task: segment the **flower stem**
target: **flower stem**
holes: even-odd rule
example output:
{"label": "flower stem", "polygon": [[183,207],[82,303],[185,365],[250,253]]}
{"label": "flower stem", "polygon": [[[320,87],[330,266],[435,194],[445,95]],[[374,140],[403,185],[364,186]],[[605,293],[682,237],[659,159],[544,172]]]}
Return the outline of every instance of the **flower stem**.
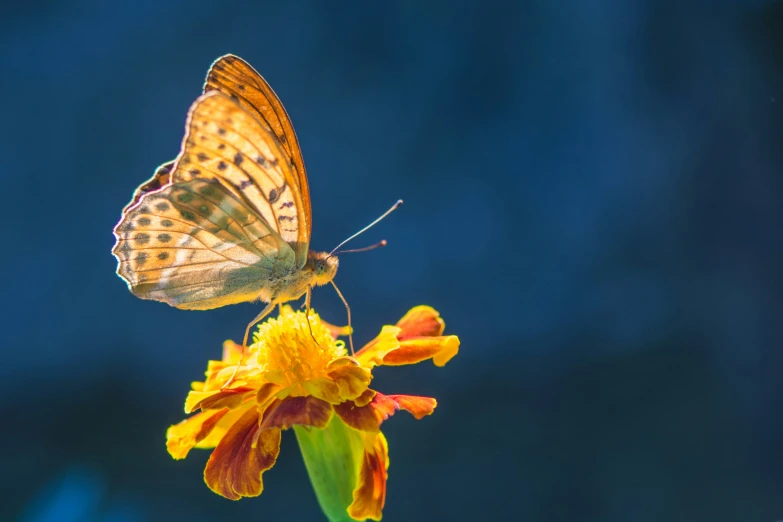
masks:
{"label": "flower stem", "polygon": [[363,445],[359,436],[349,428],[335,415],[327,427],[322,429],[298,426],[293,426],[303,457],[304,461],[319,503],[329,522],[356,522],[346,511],[353,500],[353,494],[363,453]]}

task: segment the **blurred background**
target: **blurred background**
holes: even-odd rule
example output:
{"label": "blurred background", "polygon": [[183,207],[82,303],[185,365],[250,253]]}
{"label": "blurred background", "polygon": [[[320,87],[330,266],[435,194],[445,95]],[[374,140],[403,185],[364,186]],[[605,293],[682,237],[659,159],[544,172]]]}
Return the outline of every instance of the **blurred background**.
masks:
{"label": "blurred background", "polygon": [[[783,1],[608,0],[592,2],[504,1],[363,3],[151,1],[127,3],[79,0],[5,4],[0,17],[0,48],[3,56],[0,139],[2,191],[2,358],[0,369],[0,520],[106,522],[256,520],[322,520],[292,433],[286,433],[279,462],[266,476],[263,496],[234,503],[209,492],[202,479],[206,450],[175,463],[165,451],[165,429],[183,418],[183,397],[227,337],[238,340],[260,306],[244,304],[206,312],[187,312],[133,297],[115,272],[112,229],[135,187],[179,151],[187,108],[199,94],[210,62],[229,51],[247,59],[275,87],[295,124],[308,168],[314,213],[313,249],[328,250],[402,197],[406,205],[352,245],[357,247],[387,238],[387,249],[343,256],[336,280],[352,306],[359,344],[418,303],[432,304],[462,341],[461,353],[443,369],[428,364],[376,371],[379,391],[437,396],[437,413],[419,422],[402,413],[385,424],[392,462],[384,520],[679,521],[770,521],[783,518],[783,229]],[[344,322],[345,310],[328,286],[315,292],[314,305],[330,322]]]}

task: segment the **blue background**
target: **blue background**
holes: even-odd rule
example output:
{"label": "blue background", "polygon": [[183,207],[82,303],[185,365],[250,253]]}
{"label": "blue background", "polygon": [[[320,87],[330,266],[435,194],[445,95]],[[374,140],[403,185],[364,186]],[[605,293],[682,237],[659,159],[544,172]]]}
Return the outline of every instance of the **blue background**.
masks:
{"label": "blue background", "polygon": [[[231,502],[208,492],[201,477],[207,451],[175,463],[164,450],[165,428],[181,419],[184,394],[227,338],[238,339],[260,306],[244,304],[207,312],[186,312],[133,297],[115,274],[112,228],[135,187],[179,151],[186,111],[198,94],[211,61],[229,51],[245,58],[265,76],[281,97],[296,127],[309,173],[314,215],[313,249],[328,250],[402,197],[406,205],[353,245],[389,239],[386,250],[343,256],[336,280],[352,305],[359,343],[418,303],[434,305],[462,340],[461,353],[443,370],[428,364],[380,370],[374,384],[380,391],[436,396],[440,403],[435,415],[418,422],[402,413],[385,424],[392,458],[385,520],[684,521],[771,521],[783,518],[783,231],[783,2],[658,0],[567,2],[387,2],[382,3],[143,1],[130,3],[85,1],[6,4],[0,17],[0,115],[2,325],[0,377],[0,521],[319,520],[319,511],[291,432],[260,498]],[[329,321],[344,321],[344,310],[330,288],[317,290],[313,304]]]}

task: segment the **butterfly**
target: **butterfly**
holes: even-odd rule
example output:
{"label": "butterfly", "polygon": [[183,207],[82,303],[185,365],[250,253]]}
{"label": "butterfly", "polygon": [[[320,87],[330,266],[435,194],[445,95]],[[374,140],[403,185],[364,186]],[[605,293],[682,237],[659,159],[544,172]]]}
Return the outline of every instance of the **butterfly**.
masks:
{"label": "butterfly", "polygon": [[216,60],[209,69],[203,93],[189,109],[181,151],[175,160],[159,166],[152,178],[137,188],[114,230],[116,242],[112,251],[118,262],[117,274],[125,280],[131,292],[140,298],[161,301],[179,309],[202,310],[258,300],[268,303],[247,328],[242,346],[246,346],[250,329],[273,310],[274,306],[306,296],[305,303],[309,311],[312,287],[332,284],[346,307],[350,325],[350,308],[333,280],[338,268],[337,248],[330,253],[309,251],[312,222],[312,214],[307,175],[296,135],[283,105],[266,81],[244,59],[228,54]]}

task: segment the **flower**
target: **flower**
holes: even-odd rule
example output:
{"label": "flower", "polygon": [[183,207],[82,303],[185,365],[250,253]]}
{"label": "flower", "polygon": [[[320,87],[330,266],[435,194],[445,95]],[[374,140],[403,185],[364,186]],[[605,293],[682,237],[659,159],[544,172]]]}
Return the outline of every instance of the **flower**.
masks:
{"label": "flower", "polygon": [[174,459],[184,459],[192,448],[214,448],[204,471],[205,483],[216,493],[233,500],[260,495],[263,489],[262,474],[273,466],[279,453],[282,429],[294,427],[321,507],[332,520],[345,519],[345,512],[354,520],[380,519],[384,503],[388,464],[388,444],[380,429],[383,422],[401,408],[419,419],[431,414],[438,403],[434,398],[405,395],[384,395],[369,387],[375,366],[398,366],[432,359],[435,365],[442,366],[458,353],[459,339],[455,336],[442,336],[445,324],[434,309],[423,305],[412,308],[395,326],[385,325],[378,336],[353,355],[348,355],[344,342],[336,339],[349,333],[347,328],[339,328],[322,321],[313,310],[309,316],[284,305],[279,316],[260,325],[240,367],[241,345],[225,341],[222,361],[208,361],[205,382],[194,382],[185,402],[185,413],[200,411],[167,431],[167,449]]}

